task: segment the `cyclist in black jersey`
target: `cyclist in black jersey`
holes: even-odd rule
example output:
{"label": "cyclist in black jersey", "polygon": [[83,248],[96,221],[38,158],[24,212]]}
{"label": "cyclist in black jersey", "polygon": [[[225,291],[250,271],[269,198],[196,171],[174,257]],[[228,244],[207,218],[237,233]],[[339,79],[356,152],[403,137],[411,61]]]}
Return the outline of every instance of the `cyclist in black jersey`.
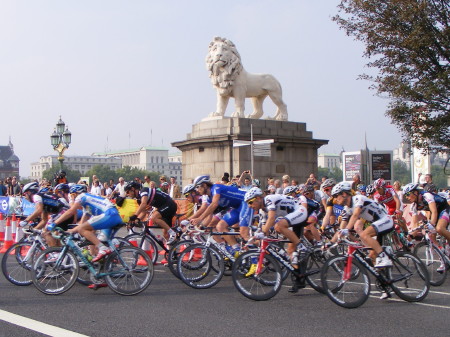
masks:
{"label": "cyclist in black jersey", "polygon": [[154,207],[151,217],[153,224],[162,228],[164,237],[166,238],[168,244],[172,244],[176,237],[176,232],[171,229],[172,224],[172,220],[176,213],[178,207],[174,200],[167,194],[155,188],[151,188],[145,187],[139,192],[140,185],[133,181],[124,186],[127,193],[134,193],[137,199],[140,200],[140,205],[134,216],[129,217],[131,222],[137,219],[144,219],[147,214],[149,207]]}

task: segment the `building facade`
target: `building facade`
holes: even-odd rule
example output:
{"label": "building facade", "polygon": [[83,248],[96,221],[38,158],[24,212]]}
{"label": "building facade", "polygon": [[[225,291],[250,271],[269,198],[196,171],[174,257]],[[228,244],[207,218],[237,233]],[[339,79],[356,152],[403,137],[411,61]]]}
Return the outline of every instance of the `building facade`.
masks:
{"label": "building facade", "polygon": [[318,167],[326,168],[330,169],[335,168],[342,168],[341,159],[341,155],[339,154],[318,154]]}
{"label": "building facade", "polygon": [[19,164],[20,160],[14,153],[14,148],[10,138],[8,145],[4,146],[0,146],[0,179],[3,179],[7,177],[14,176],[19,177]]}
{"label": "building facade", "polygon": [[[122,159],[118,158],[111,157],[89,156],[65,156],[64,166],[72,170],[79,171],[82,175],[97,165],[103,165],[108,167],[112,170],[116,170],[122,167]],[[47,156],[41,156],[39,162],[31,163],[31,179],[42,179],[42,175],[44,171],[53,167],[60,165],[58,159],[58,155],[51,155]]]}

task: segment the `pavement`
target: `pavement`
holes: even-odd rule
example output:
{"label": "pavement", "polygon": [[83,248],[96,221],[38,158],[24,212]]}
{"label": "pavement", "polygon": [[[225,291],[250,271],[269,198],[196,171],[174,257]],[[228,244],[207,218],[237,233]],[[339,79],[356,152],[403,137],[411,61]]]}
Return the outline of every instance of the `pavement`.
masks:
{"label": "pavement", "polygon": [[372,285],[372,296],[364,305],[356,309],[345,309],[336,305],[325,296],[308,287],[295,294],[289,293],[290,281],[286,280],[279,294],[267,301],[258,302],[245,298],[234,287],[231,277],[226,276],[213,288],[201,290],[190,288],[172,275],[166,266],[156,266],[154,279],[148,288],[139,295],[127,297],[116,294],[108,288],[102,288],[95,291],[77,283],[66,293],[55,296],[41,294],[34,286],[19,287],[10,283],[0,274],[0,336],[78,336],[82,335],[103,337],[124,336],[184,336],[227,336],[347,336],[351,335],[366,336],[408,336],[431,335],[435,337],[449,336],[450,324],[450,276],[441,287],[433,287],[425,301],[418,303],[406,303],[395,296],[388,300],[378,300],[380,294]]}

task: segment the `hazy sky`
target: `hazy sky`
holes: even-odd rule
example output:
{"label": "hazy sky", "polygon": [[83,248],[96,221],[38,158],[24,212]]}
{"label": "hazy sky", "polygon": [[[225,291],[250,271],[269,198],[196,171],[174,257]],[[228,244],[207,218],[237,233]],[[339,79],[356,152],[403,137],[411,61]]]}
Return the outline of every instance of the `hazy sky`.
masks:
{"label": "hazy sky", "polygon": [[[396,148],[401,140],[397,130],[384,115],[388,101],[375,96],[367,81],[357,79],[358,75],[369,70],[364,66],[368,61],[362,58],[363,46],[345,35],[330,18],[337,13],[338,0],[312,0],[185,1],[170,0],[148,1],[44,1],[0,0],[0,106],[1,120],[0,145],[6,145],[10,136],[21,162],[20,176],[30,175],[30,164],[43,155],[57,154],[50,146],[50,136],[60,114],[72,133],[72,143],[65,155],[89,155],[94,152],[132,148],[151,145],[177,151],[169,146],[171,142],[184,140],[191,127],[215,109],[216,97],[204,65],[208,45],[214,36],[226,37],[235,43],[247,72],[273,74],[281,83],[290,121],[305,122],[315,138],[331,140],[319,153],[338,153],[343,147],[347,152],[363,148],[365,132],[370,149],[384,150]],[[266,115],[273,115],[275,107],[267,98],[264,107]],[[232,110],[234,101],[230,101],[227,116]],[[246,114],[252,111],[247,103]]]}

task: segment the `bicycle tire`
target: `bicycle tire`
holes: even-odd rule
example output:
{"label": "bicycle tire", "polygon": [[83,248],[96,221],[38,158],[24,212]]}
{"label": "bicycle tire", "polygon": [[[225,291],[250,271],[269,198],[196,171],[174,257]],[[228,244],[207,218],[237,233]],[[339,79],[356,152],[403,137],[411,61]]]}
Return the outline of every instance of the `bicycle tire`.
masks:
{"label": "bicycle tire", "polygon": [[175,277],[176,276],[180,280],[180,276],[177,269],[177,264],[179,256],[189,245],[193,244],[193,240],[184,240],[178,242],[170,248],[167,259],[169,269]]}
{"label": "bicycle tire", "polygon": [[38,243],[22,241],[12,246],[3,254],[1,266],[3,274],[8,281],[17,286],[27,286],[32,284],[32,272],[33,264],[36,258],[45,248]]}
{"label": "bicycle tire", "polygon": [[157,244],[150,236],[146,235],[145,236],[138,234],[129,234],[131,235],[127,235],[124,239],[131,243],[132,245],[137,247],[145,251],[152,261],[155,265],[157,261],[159,256],[159,252]]}
{"label": "bicycle tire", "polygon": [[[397,296],[406,301],[411,302],[415,302],[422,301],[428,294],[430,286],[427,269],[422,261],[413,254],[404,252],[397,252],[392,259],[393,266],[388,268],[389,275],[391,280],[391,287]],[[405,276],[411,274],[407,277]]]}
{"label": "bicycle tire", "polygon": [[[414,248],[414,253],[424,264],[428,272],[430,279],[430,285],[434,286],[438,286],[442,285],[445,281],[447,276],[447,266],[445,258],[440,250],[431,244],[425,242],[421,242]],[[445,267],[445,270],[441,272],[437,270],[443,263]]]}
{"label": "bicycle tire", "polygon": [[153,263],[148,254],[140,248],[131,246],[126,246],[121,248],[116,252],[109,255],[106,260],[104,265],[103,272],[106,273],[104,280],[111,289],[118,294],[126,296],[135,295],[143,291],[148,287],[152,280],[154,275],[154,270]]}
{"label": "bicycle tire", "polygon": [[345,308],[356,308],[364,304],[369,297],[370,293],[370,279],[368,273],[360,263],[354,258],[351,259],[351,266],[350,277],[348,280],[344,280],[345,270],[349,261],[348,256],[341,256],[332,257],[326,261],[322,269],[321,275],[322,281],[322,286],[326,295],[336,304]]}
{"label": "bicycle tire", "polygon": [[37,258],[33,266],[32,279],[33,283],[37,289],[43,293],[50,295],[59,295],[69,290],[74,284],[78,278],[79,268],[77,257],[70,251],[66,250],[63,257],[59,256],[55,261],[51,261],[55,254],[61,254],[63,247],[52,247],[43,251]]}
{"label": "bicycle tire", "polygon": [[311,275],[305,277],[307,283],[315,290],[320,293],[324,294],[325,292],[322,286],[321,275],[321,271],[325,261],[324,257],[319,254],[313,253],[308,256],[306,264],[306,273]]}
{"label": "bicycle tire", "polygon": [[248,251],[239,256],[233,265],[233,269],[232,274],[233,282],[236,288],[243,296],[256,301],[260,301],[267,300],[277,295],[281,288],[283,280],[282,279],[282,272],[279,262],[271,256],[266,254],[263,261],[263,266],[261,272],[256,276],[253,274],[248,274],[252,265],[257,263],[259,261],[260,253],[259,251]]}
{"label": "bicycle tire", "polygon": [[187,285],[196,289],[204,289],[211,288],[219,282],[223,276],[225,267],[224,260],[222,254],[213,247],[208,247],[202,244],[193,244],[186,248],[180,255],[177,264],[177,270],[181,280]]}

